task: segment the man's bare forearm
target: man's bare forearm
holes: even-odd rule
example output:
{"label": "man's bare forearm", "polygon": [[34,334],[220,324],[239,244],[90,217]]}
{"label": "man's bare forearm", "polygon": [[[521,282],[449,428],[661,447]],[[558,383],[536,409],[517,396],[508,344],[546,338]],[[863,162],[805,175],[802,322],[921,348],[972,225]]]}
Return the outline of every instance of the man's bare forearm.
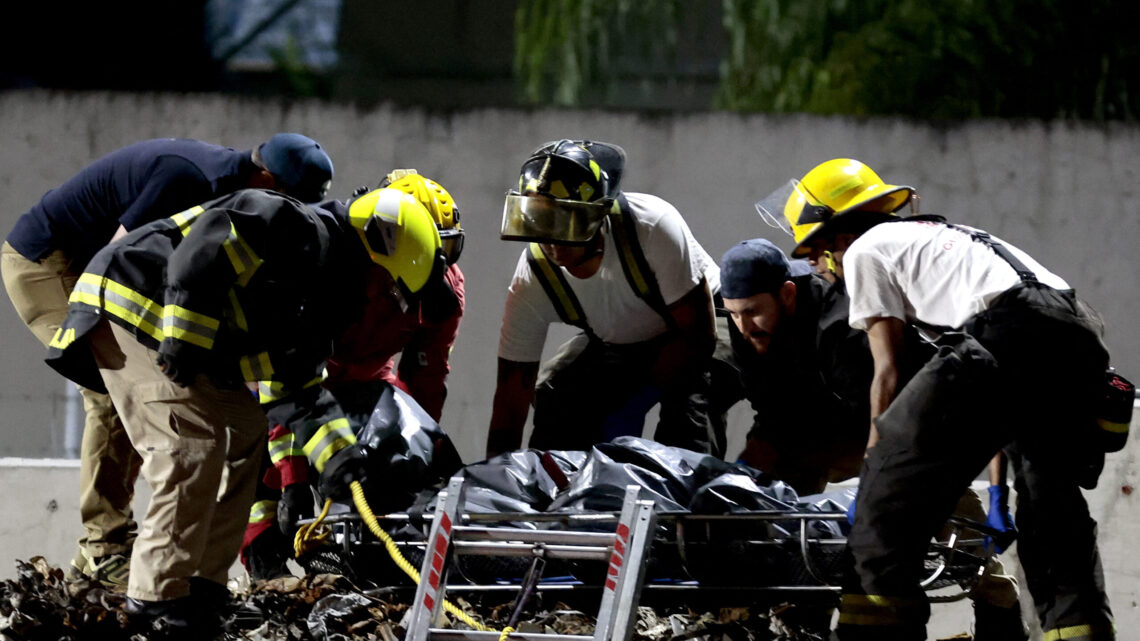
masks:
{"label": "man's bare forearm", "polygon": [[516,450],[521,446],[522,436],[532,399],[539,366],[539,362],[518,362],[499,358],[498,363],[497,385],[493,401],[492,414],[486,447],[486,455],[490,457],[504,452]]}

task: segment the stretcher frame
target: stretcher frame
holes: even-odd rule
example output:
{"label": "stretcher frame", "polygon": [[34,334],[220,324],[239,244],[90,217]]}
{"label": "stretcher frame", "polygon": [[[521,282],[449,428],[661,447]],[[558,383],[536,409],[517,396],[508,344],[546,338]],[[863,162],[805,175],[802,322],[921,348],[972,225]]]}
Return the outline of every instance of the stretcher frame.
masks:
{"label": "stretcher frame", "polygon": [[[763,511],[723,515],[660,511],[655,513],[655,533],[651,550],[658,555],[671,554],[680,560],[685,575],[673,583],[645,582],[643,591],[661,595],[723,591],[761,596],[773,599],[839,595],[841,577],[820,567],[820,549],[838,555],[846,545],[846,538],[822,538],[810,536],[810,524],[815,521],[844,521],[847,515],[840,512],[799,512]],[[584,513],[460,512],[457,524],[469,531],[471,537],[453,543],[456,556],[488,555],[525,558],[540,557],[574,560],[595,560],[606,554],[601,548],[621,518],[621,511]],[[756,550],[772,549],[795,550],[810,582],[747,585],[743,584],[720,585],[701,583],[689,569],[696,540],[718,528],[772,524],[794,524],[787,537],[741,541]],[[926,575],[921,583],[931,603],[953,602],[970,597],[995,553],[985,537],[998,534],[986,525],[953,515],[947,522],[948,536],[942,541],[932,541],[926,558]],[[323,522],[332,527],[341,552],[350,559],[360,547],[381,546],[354,511],[327,516]],[[376,516],[382,524],[418,526],[426,540],[397,542],[406,556],[422,558],[437,514],[399,512]],[[520,586],[511,582],[478,582],[465,578],[463,571],[452,573],[446,592],[517,592]],[[542,582],[537,589],[545,592],[603,589],[601,584]],[[594,549],[574,548],[583,534],[599,537]],[[518,529],[517,541],[502,535],[504,525]],[[562,530],[541,529],[555,524]],[[493,536],[487,533],[493,528],[499,533]],[[530,524],[529,529],[516,524]]]}

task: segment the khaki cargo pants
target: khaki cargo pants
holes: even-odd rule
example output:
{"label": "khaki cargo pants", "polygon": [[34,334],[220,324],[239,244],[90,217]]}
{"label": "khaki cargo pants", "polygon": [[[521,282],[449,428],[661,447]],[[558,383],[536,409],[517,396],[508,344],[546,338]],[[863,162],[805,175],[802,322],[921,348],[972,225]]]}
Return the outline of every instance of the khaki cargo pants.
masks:
{"label": "khaki cargo pants", "polygon": [[132,555],[127,596],[150,601],[164,601],[188,595],[188,578],[198,577],[224,584],[240,547],[256,485],[261,457],[266,448],[267,420],[256,399],[247,389],[218,389],[203,375],[185,389],[169,380],[156,366],[156,352],[143,346],[128,332],[104,319],[90,334],[89,341],[103,378],[133,445],[142,457],[142,474],[153,491]]}
{"label": "khaki cargo pants", "polygon": [[[135,536],[136,526],[132,514],[133,491],[141,461],[129,441],[109,396],[80,387],[86,418],[80,453],[80,514],[86,533],[79,541],[79,548],[89,557],[128,553]],[[45,348],[66,316],[69,296],[80,274],[63,251],[57,250],[38,262],[27,260],[5,241],[0,249],[0,267],[5,287],[19,316]]]}

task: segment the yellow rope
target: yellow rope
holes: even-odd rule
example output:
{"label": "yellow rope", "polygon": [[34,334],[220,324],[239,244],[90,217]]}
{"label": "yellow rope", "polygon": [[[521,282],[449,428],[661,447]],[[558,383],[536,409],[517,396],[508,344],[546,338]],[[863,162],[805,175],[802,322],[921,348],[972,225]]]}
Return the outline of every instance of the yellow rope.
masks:
{"label": "yellow rope", "polygon": [[294,551],[296,557],[300,557],[312,548],[315,544],[324,542],[331,534],[331,530],[326,530],[319,532],[316,530],[327,516],[332,504],[332,500],[328,499],[324,504],[322,510],[315,520],[311,523],[300,527],[297,532],[294,539]]}
{"label": "yellow rope", "polygon": [[[353,481],[350,487],[355,505],[363,520],[373,534],[384,543],[386,549],[397,566],[418,585],[420,581],[420,574],[408,560],[403,556],[395,542],[380,526],[365,497],[363,488],[359,482]],[[318,543],[323,543],[330,535],[332,531],[326,530],[318,533],[317,529],[327,516],[332,504],[332,499],[327,499],[320,513],[313,522],[300,527],[294,539],[294,550],[298,558]],[[492,631],[481,624],[448,600],[444,600],[443,605],[448,612],[472,628],[478,631]],[[502,631],[499,641],[505,641],[511,632],[516,630],[509,626]]]}

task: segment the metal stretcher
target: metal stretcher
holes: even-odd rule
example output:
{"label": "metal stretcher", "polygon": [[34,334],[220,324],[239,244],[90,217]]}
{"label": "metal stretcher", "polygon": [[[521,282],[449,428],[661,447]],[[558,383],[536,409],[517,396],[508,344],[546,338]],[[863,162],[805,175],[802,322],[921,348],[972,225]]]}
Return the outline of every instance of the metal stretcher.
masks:
{"label": "metal stretcher", "polygon": [[[629,485],[621,512],[561,513],[483,513],[463,511],[463,479],[456,476],[440,496],[434,514],[395,513],[378,517],[410,563],[422,569],[415,605],[431,603],[436,611],[444,593],[517,593],[529,589],[539,592],[602,593],[597,624],[607,638],[628,638],[629,620],[640,598],[688,603],[706,596],[723,605],[727,596],[742,601],[836,601],[843,572],[845,537],[820,536],[820,523],[846,521],[845,513],[775,511],[720,515],[654,511],[652,501],[638,500],[639,487]],[[940,540],[932,541],[925,560],[926,576],[921,583],[933,603],[960,600],[971,593],[994,553],[984,538],[995,533],[985,525],[953,516]],[[336,571],[379,586],[376,591],[409,590],[412,582],[398,570],[355,512],[325,518],[334,529],[336,545],[307,560],[310,571]],[[612,595],[607,613],[606,599],[613,575],[613,558],[616,551],[639,564],[633,577],[621,573],[615,591],[625,588],[624,601]],[[430,629],[431,616],[421,613],[408,634]],[[416,639],[447,638],[459,633],[439,631]],[[536,558],[545,565],[540,581],[533,578]],[[440,548],[440,526],[449,530],[445,548]],[[615,543],[615,534],[632,533],[632,540]],[[462,638],[483,639],[482,633],[471,632]],[[636,513],[648,522],[630,521]]]}

